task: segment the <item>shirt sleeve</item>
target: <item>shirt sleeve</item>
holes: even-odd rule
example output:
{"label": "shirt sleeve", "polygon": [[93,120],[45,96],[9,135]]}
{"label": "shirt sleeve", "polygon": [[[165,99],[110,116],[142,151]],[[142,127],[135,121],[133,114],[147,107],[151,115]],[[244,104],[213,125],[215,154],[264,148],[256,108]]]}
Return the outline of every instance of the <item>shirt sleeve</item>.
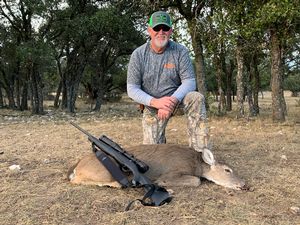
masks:
{"label": "shirt sleeve", "polygon": [[150,102],[153,97],[142,90],[140,85],[131,84],[127,84],[127,92],[128,96],[134,100],[134,101],[145,105],[150,106]]}
{"label": "shirt sleeve", "polygon": [[176,97],[180,102],[184,98],[186,94],[192,91],[196,91],[196,82],[194,68],[191,59],[189,55],[189,50],[184,47],[183,46],[179,59],[179,75],[181,80],[181,84],[177,89],[172,95],[172,96]]}
{"label": "shirt sleeve", "polygon": [[195,91],[196,89],[196,82],[195,78],[191,78],[183,80],[181,84],[177,89],[177,90],[171,95],[175,97],[181,102],[183,98],[184,98],[186,94],[192,91]]}
{"label": "shirt sleeve", "polygon": [[142,63],[139,58],[138,52],[136,49],[132,54],[129,61],[127,73],[127,84],[130,84],[141,85],[142,81]]}
{"label": "shirt sleeve", "polygon": [[196,78],[195,77],[194,66],[193,66],[191,58],[190,58],[188,49],[184,47],[179,57],[179,75],[182,81],[186,79]]}
{"label": "shirt sleeve", "polygon": [[142,74],[143,66],[139,59],[138,52],[134,51],[131,56],[130,59],[128,66],[127,75],[127,92],[128,96],[136,102],[142,104],[149,106],[150,102],[153,97],[145,92],[141,89],[142,78]]}

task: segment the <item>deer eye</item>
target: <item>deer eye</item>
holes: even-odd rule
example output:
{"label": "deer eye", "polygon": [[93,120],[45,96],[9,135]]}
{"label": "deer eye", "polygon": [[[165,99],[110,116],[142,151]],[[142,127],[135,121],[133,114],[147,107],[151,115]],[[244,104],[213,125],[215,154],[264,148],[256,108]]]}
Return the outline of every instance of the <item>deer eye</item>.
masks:
{"label": "deer eye", "polygon": [[225,172],[230,173],[231,173],[231,170],[229,169],[225,169]]}

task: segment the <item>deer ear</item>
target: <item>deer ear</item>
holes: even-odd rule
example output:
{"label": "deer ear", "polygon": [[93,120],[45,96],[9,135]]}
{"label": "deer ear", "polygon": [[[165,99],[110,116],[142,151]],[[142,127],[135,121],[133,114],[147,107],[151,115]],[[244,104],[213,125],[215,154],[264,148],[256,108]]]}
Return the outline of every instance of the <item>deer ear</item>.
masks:
{"label": "deer ear", "polygon": [[203,161],[209,165],[214,165],[215,163],[215,159],[213,153],[209,150],[210,149],[204,148],[202,152],[202,157]]}

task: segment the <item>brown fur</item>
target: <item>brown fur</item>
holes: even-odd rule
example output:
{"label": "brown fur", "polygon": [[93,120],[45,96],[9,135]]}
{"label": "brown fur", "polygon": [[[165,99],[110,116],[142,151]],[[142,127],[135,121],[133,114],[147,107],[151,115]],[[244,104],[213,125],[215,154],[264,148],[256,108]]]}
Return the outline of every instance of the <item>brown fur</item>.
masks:
{"label": "brown fur", "polygon": [[[127,150],[137,158],[148,164],[150,168],[145,175],[153,181],[163,186],[200,186],[200,177],[204,177],[220,185],[236,189],[241,188],[244,184],[244,182],[232,173],[228,173],[229,167],[225,165],[216,163],[217,164],[211,166],[205,163],[202,159],[201,154],[186,146],[162,144],[163,145],[142,145],[129,148]],[[95,155],[92,153],[83,157],[78,163],[78,164],[72,167],[74,172],[69,174],[70,182],[78,184],[95,184],[101,186],[106,186],[120,187],[120,185],[116,182],[105,168],[98,160]]]}

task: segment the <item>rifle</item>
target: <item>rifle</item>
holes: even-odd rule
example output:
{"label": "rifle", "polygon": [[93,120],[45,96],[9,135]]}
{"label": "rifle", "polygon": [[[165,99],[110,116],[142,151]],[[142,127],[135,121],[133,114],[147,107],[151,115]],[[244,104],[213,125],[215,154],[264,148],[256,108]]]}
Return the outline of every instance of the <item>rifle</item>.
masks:
{"label": "rifle", "polygon": [[[93,150],[99,160],[108,170],[115,179],[124,187],[144,187],[146,193],[142,200],[138,199],[143,205],[152,206],[159,206],[164,204],[170,202],[172,198],[170,196],[166,189],[155,184],[151,182],[149,178],[142,174],[146,172],[150,168],[145,163],[135,158],[135,157],[124,150],[116,143],[104,135],[103,135],[98,139],[74,123],[70,122],[72,125],[88,136],[88,140],[92,143]],[[123,167],[127,168],[133,175],[133,179],[129,182],[126,176],[122,172],[110,159],[108,155],[115,159],[116,162]],[[133,202],[131,202],[126,209],[127,211]],[[150,202],[144,201],[149,198]]]}

